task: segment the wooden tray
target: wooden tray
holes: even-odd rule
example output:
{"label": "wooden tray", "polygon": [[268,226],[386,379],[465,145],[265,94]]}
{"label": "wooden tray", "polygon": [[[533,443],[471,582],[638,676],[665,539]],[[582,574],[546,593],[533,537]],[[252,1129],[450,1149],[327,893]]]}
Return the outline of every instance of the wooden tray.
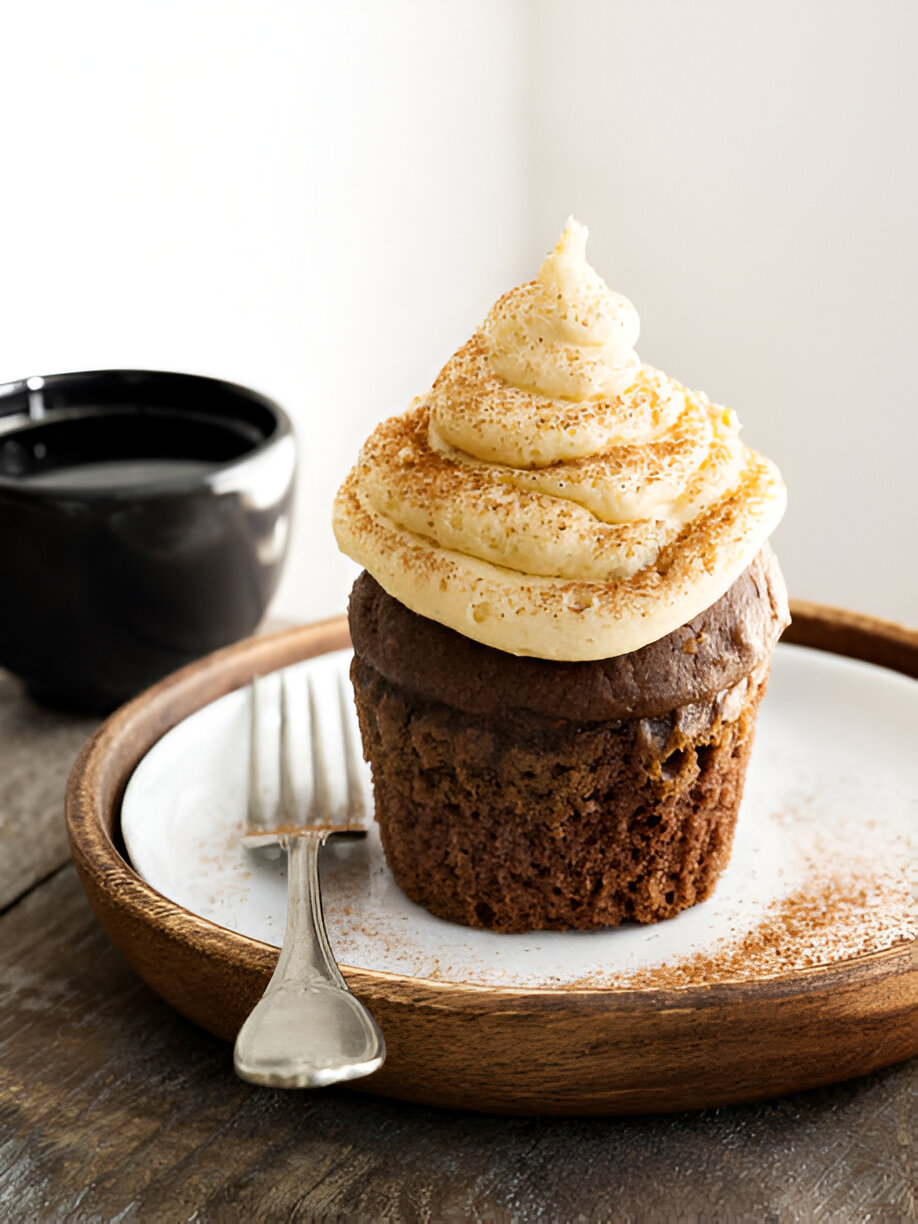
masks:
{"label": "wooden tray", "polygon": [[[918,1033],[914,1021],[918,992],[913,943],[900,943],[880,951],[773,977],[675,989],[513,988],[469,985],[342,967],[351,987],[368,1004],[385,1032],[389,1054],[383,1069],[356,1087],[416,1102],[497,1112],[579,1114],[639,1113],[705,1107],[775,1096],[860,1075],[918,1053]],[[169,901],[140,878],[126,861],[119,826],[122,795],[134,769],[157,740],[184,718],[252,678],[349,644],[344,617],[237,644],[175,673],[114,714],[85,746],[72,771],[65,804],[75,865],[99,920],[120,952],[151,987],[180,1012],[217,1035],[231,1040],[263,990],[277,958],[276,948],[218,926]],[[918,677],[918,635],[892,624],[799,602],[785,640],[847,655]]]}

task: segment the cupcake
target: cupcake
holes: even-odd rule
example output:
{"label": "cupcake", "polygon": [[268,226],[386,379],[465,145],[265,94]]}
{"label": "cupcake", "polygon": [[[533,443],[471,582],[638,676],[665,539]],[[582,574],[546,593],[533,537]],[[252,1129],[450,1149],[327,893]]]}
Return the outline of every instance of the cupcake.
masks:
{"label": "cupcake", "polygon": [[755,724],[774,644],[789,619],[783,581],[767,540],[784,511],[785,491],[776,467],[741,443],[737,416],[641,362],[634,350],[640,324],[631,302],[610,290],[586,261],[586,230],[572,219],[534,280],[503,295],[470,341],[449,360],[427,395],[374,431],[335,500],[334,525],[340,548],[364,566],[350,599],[354,691],[384,850],[394,877],[408,896],[442,918],[501,931],[593,928],[666,919],[705,898],[728,860]]}

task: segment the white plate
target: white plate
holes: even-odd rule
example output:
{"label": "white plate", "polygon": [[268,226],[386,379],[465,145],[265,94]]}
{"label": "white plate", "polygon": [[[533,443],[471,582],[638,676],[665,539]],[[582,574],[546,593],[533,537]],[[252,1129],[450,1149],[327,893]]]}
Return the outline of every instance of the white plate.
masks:
{"label": "white plate", "polygon": [[[469,929],[439,920],[405,898],[389,875],[375,827],[365,841],[326,847],[323,858],[323,891],[329,935],[341,964],[410,977],[484,986],[625,988],[761,978],[881,950],[913,936],[908,874],[918,811],[918,755],[914,748],[918,687],[900,674],[800,647],[778,646],[759,725],[731,860],[711,899],[664,923],[603,931],[504,935]],[[238,691],[221,698],[179,723],[148,751],[131,778],[121,808],[126,847],[136,871],[163,896],[222,926],[277,946],[283,933],[286,903],[285,862],[242,850],[247,764],[247,692]],[[338,795],[343,784],[333,689],[338,675],[347,669],[350,651],[314,658],[284,669],[290,685],[292,729],[303,745],[294,779],[301,798],[307,794],[304,675],[311,670],[319,687]],[[278,675],[264,680],[263,762],[276,760]],[[263,802],[272,804],[277,790],[273,771],[263,767]]]}

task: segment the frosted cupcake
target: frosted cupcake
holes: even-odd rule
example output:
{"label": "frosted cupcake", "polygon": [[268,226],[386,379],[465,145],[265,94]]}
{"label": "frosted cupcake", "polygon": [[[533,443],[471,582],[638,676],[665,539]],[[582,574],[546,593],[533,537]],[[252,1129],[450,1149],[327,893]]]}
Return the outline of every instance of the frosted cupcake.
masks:
{"label": "frosted cupcake", "polygon": [[501,297],[472,339],[451,358],[427,395],[374,431],[335,501],[334,524],[340,548],[366,567],[351,595],[352,677],[384,849],[394,876],[409,897],[446,919],[503,931],[597,927],[667,918],[707,896],[728,859],[759,703],[765,690],[772,647],[788,619],[783,579],[766,541],[785,509],[784,487],[774,465],[741,444],[736,416],[640,362],[634,350],[640,324],[631,302],[610,291],[585,260],[586,229],[571,220],[535,279]]}

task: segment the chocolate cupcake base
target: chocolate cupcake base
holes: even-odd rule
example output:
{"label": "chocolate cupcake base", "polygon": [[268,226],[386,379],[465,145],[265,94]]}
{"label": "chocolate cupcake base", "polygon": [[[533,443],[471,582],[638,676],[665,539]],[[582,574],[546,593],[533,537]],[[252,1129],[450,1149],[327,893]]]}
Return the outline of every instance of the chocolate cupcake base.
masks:
{"label": "chocolate cupcake base", "polygon": [[355,583],[348,612],[355,651],[352,676],[365,753],[372,766],[377,819],[389,868],[408,896],[442,918],[504,932],[613,926],[625,921],[649,923],[670,917],[707,897],[728,860],[759,703],[765,690],[772,647],[788,619],[785,586],[767,546],[717,603],[673,633],[631,654],[593,662],[564,663],[510,655],[480,644],[406,609],[365,573]]}
{"label": "chocolate cupcake base", "polygon": [[439,703],[421,702],[388,682],[371,667],[355,659],[352,674],[367,755],[372,762],[377,816],[386,857],[397,882],[409,897],[438,916],[470,926],[513,932],[546,929],[593,929],[632,921],[648,923],[668,918],[707,897],[729,858],[758,705],[765,688],[767,668],[734,686],[718,701],[695,704],[662,717],[615,720],[592,725],[522,716],[507,720],[473,718]]}

